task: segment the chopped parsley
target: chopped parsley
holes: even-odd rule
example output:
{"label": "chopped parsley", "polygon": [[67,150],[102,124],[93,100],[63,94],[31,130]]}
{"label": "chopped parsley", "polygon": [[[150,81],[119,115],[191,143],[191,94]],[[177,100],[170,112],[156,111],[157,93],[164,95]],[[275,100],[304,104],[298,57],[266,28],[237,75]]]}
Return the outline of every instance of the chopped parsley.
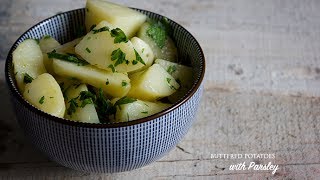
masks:
{"label": "chopped parsley", "polygon": [[96,100],[94,101],[94,105],[95,105],[100,122],[105,123],[107,122],[109,114],[110,115],[115,115],[116,111],[116,108],[112,105],[111,101],[106,98],[105,97],[101,88],[100,87],[99,91],[96,96]]}
{"label": "chopped parsley", "polygon": [[143,112],[140,113],[147,114],[148,114],[148,111],[145,111]]}
{"label": "chopped parsley", "polygon": [[170,84],[171,80],[171,78],[166,78],[167,82],[168,83],[170,88],[174,90],[177,90],[174,86]]}
{"label": "chopped parsley", "polygon": [[176,66],[174,65],[170,66],[169,66],[167,70],[168,73],[172,75],[176,70]]}
{"label": "chopped parsley", "polygon": [[40,42],[40,40],[38,39],[34,39],[38,45]]}
{"label": "chopped parsley", "polygon": [[112,61],[116,61],[114,65],[115,67],[119,65],[120,64],[129,62],[126,58],[125,59],[126,55],[119,47],[118,49],[114,50],[111,55],[111,59]]}
{"label": "chopped parsley", "polygon": [[124,87],[128,85],[128,83],[127,82],[123,80],[122,83],[122,87]]}
{"label": "chopped parsley", "polygon": [[137,51],[134,49],[135,54],[136,58],[136,62],[137,61],[145,65],[147,65],[145,63]]}
{"label": "chopped parsley", "polygon": [[74,112],[75,113],[78,106],[77,102],[76,101],[76,100],[78,97],[74,98],[73,98],[69,101],[68,102],[70,105],[68,109],[67,110],[67,114],[71,116]]}
{"label": "chopped parsley", "polygon": [[115,68],[111,63],[108,67],[109,69],[110,67],[113,73],[116,72],[115,69]]}
{"label": "chopped parsley", "polygon": [[89,53],[91,53],[91,51],[87,46],[86,51]]}
{"label": "chopped parsley", "polygon": [[92,28],[93,34],[101,33],[99,32],[109,31],[109,27],[105,26],[99,29],[93,29]]}
{"label": "chopped parsley", "polygon": [[145,48],[143,48],[142,51],[143,54],[145,49]]}
{"label": "chopped parsley", "polygon": [[120,109],[122,108],[119,106],[126,104],[132,103],[138,100],[133,98],[132,98],[125,96],[116,101],[116,104],[115,102],[114,106],[118,106],[119,108]]}
{"label": "chopped parsley", "polygon": [[50,39],[52,37],[50,35],[46,35],[42,38],[45,39]]}
{"label": "chopped parsley", "polygon": [[50,98],[49,96],[50,99],[55,98],[51,96]]}
{"label": "chopped parsley", "polygon": [[157,23],[150,23],[150,25],[146,32],[149,37],[153,40],[158,47],[162,49],[164,47],[166,39],[167,39],[166,32],[163,26],[159,22]]}
{"label": "chopped parsley", "polygon": [[106,85],[109,85],[109,80],[107,78]]}
{"label": "chopped parsley", "polygon": [[26,73],[24,73],[24,79],[23,79],[25,84],[31,83],[34,79],[28,74]]}
{"label": "chopped parsley", "polygon": [[54,58],[70,62],[75,63],[78,65],[82,65],[81,66],[89,64],[88,62],[84,60],[79,58],[75,55],[74,54],[70,54],[70,53],[66,55],[65,54],[61,54],[57,53],[54,49],[52,52],[47,53],[49,59]]}
{"label": "chopped parsley", "polygon": [[43,104],[45,99],[45,98],[46,97],[42,96],[39,101],[40,104]]}
{"label": "chopped parsley", "polygon": [[115,43],[119,43],[123,42],[127,43],[128,41],[128,39],[125,34],[120,28],[115,28],[117,29],[112,29],[110,34],[111,34],[112,37],[115,37],[114,42]]}
{"label": "chopped parsley", "polygon": [[134,65],[135,65],[139,62],[137,60],[133,60],[132,63]]}

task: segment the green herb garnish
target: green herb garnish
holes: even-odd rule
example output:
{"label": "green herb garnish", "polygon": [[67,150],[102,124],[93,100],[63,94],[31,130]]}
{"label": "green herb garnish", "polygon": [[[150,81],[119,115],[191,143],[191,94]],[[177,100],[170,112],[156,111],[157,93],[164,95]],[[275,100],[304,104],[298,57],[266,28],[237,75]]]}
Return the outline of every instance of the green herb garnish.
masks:
{"label": "green herb garnish", "polygon": [[116,111],[116,108],[112,105],[111,101],[106,98],[105,97],[101,88],[100,88],[98,93],[97,94],[95,102],[94,100],[94,105],[95,105],[100,122],[102,122],[106,123],[109,115],[115,115]]}
{"label": "green herb garnish", "polygon": [[128,86],[126,85],[129,84],[125,81],[122,81],[122,87]]}
{"label": "green herb garnish", "polygon": [[84,65],[88,65],[89,63],[86,61],[77,57],[75,56],[77,55],[69,54],[68,55],[56,53],[56,51],[54,50],[51,52],[47,53],[49,59],[54,58],[70,62],[75,63],[82,66]]}
{"label": "green herb garnish", "polygon": [[170,78],[166,78],[167,82],[168,83],[170,88],[174,90],[177,90],[174,86],[170,84],[171,80]]}
{"label": "green herb garnish", "polygon": [[148,111],[145,111],[143,112],[140,113],[147,114],[148,114]]}
{"label": "green herb garnish", "polygon": [[42,38],[44,39],[48,39],[52,37],[50,35],[46,35]]}
{"label": "green herb garnish", "polygon": [[133,60],[132,63],[134,65],[135,65],[139,62],[137,60]]}
{"label": "green herb garnish", "polygon": [[159,23],[150,23],[150,25],[148,29],[147,30],[147,35],[155,42],[158,47],[162,49],[164,47],[167,37],[167,35],[164,27]]}
{"label": "green herb garnish", "polygon": [[114,65],[115,67],[120,64],[128,62],[129,61],[125,59],[126,55],[119,47],[118,49],[114,50],[111,55],[111,59],[112,61],[116,61]]}
{"label": "green herb garnish", "polygon": [[91,51],[87,46],[86,51],[89,53],[91,53]]}
{"label": "green herb garnish", "polygon": [[132,98],[125,96],[116,101],[116,104],[115,102],[114,106],[118,106],[126,104],[132,103],[138,100],[133,98]]}
{"label": "green herb garnish", "polygon": [[115,69],[115,68],[111,63],[108,67],[109,69],[110,67],[113,73],[116,72]]}
{"label": "green herb garnish", "polygon": [[147,65],[145,63],[137,51],[134,49],[135,54],[136,58],[136,62],[137,61],[145,65]]}
{"label": "green herb garnish", "polygon": [[78,105],[76,101],[76,100],[78,97],[74,98],[73,98],[69,101],[68,102],[70,105],[68,109],[67,110],[67,114],[71,116],[72,114],[76,112],[76,107],[77,109]]}
{"label": "green herb garnish", "polygon": [[45,99],[45,98],[46,97],[42,96],[39,101],[40,104],[43,104]]}
{"label": "green herb garnish", "polygon": [[26,73],[24,73],[24,79],[23,79],[25,84],[31,83],[34,79],[28,74]]}
{"label": "green herb garnish", "polygon": [[120,28],[115,28],[117,29],[112,29],[110,34],[111,34],[112,37],[115,37],[114,42],[115,43],[119,43],[123,42],[127,43],[128,41],[128,39],[125,34]]}
{"label": "green herb garnish", "polygon": [[109,85],[109,80],[107,78],[106,85]]}
{"label": "green herb garnish", "polygon": [[94,34],[101,33],[99,32],[109,31],[109,27],[105,26],[101,28],[96,30],[94,29],[92,29],[93,33]]}
{"label": "green herb garnish", "polygon": [[169,66],[167,70],[168,73],[172,75],[176,70],[176,66],[172,65],[173,66]]}

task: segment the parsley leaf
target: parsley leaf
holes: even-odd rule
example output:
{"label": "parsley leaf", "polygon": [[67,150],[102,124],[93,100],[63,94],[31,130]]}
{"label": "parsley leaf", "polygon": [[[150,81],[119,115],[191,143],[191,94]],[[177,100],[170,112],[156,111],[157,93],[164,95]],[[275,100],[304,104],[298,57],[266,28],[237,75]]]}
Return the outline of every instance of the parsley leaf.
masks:
{"label": "parsley leaf", "polygon": [[88,62],[84,60],[77,57],[75,56],[77,55],[72,54],[68,54],[68,55],[56,53],[56,51],[54,50],[51,52],[47,53],[49,59],[54,58],[70,62],[75,63],[82,66],[85,65],[89,64]]}
{"label": "parsley leaf", "polygon": [[109,85],[109,80],[107,78],[106,85]]}
{"label": "parsley leaf", "polygon": [[115,69],[115,68],[111,63],[108,67],[109,69],[110,67],[113,73],[116,72]]}
{"label": "parsley leaf", "polygon": [[93,29],[92,28],[93,34],[101,33],[99,32],[109,31],[109,27],[105,26],[99,29]]}
{"label": "parsley leaf", "polygon": [[106,122],[106,119],[107,121],[109,115],[115,115],[116,111],[116,109],[108,99],[104,97],[104,95],[102,89],[100,88],[98,93],[97,94],[95,102],[94,102],[97,112],[100,122]]}
{"label": "parsley leaf", "polygon": [[116,61],[117,62],[113,65],[116,67],[116,66],[125,62],[125,64],[128,60],[125,59],[126,54],[119,48],[115,50],[114,50],[111,55],[111,59],[112,61]]}
{"label": "parsley leaf", "polygon": [[172,75],[176,70],[176,66],[174,65],[170,66],[169,66],[167,70],[168,73]]}
{"label": "parsley leaf", "polygon": [[42,96],[39,101],[40,104],[43,104],[45,99],[45,98],[46,97]]}
{"label": "parsley leaf", "polygon": [[91,51],[87,46],[86,51],[89,53],[91,53]]}
{"label": "parsley leaf", "polygon": [[24,79],[23,79],[25,84],[31,83],[34,79],[28,74],[26,73],[24,73]]}
{"label": "parsley leaf", "polygon": [[76,101],[76,100],[78,97],[74,98],[72,98],[68,103],[70,104],[69,108],[67,110],[67,114],[70,115],[71,115],[76,112],[76,108],[79,107]]}
{"label": "parsley leaf", "polygon": [[122,83],[122,87],[128,86],[127,85],[128,83],[127,82],[123,80]]}
{"label": "parsley leaf", "polygon": [[171,80],[171,78],[166,78],[167,82],[168,83],[170,88],[174,90],[177,90],[174,86],[170,84]]}
{"label": "parsley leaf", "polygon": [[162,49],[164,47],[167,37],[167,35],[164,27],[158,22],[159,23],[152,22],[154,23],[150,23],[150,25],[146,32],[149,37],[156,43],[156,45]]}
{"label": "parsley leaf", "polygon": [[42,39],[48,39],[52,37],[50,35],[46,35],[42,37],[44,38]]}
{"label": "parsley leaf", "polygon": [[113,105],[115,106],[119,106],[119,107],[121,110],[120,105],[122,105],[132,103],[138,100],[133,98],[132,98],[125,96],[123,97],[116,101],[117,102]]}
{"label": "parsley leaf", "polygon": [[115,43],[119,43],[123,42],[127,43],[128,41],[128,39],[125,34],[120,28],[115,28],[117,29],[112,29],[110,34],[111,34],[112,37],[115,37],[114,42]]}
{"label": "parsley leaf", "polygon": [[148,114],[148,111],[145,111],[143,112],[140,113],[147,114]]}
{"label": "parsley leaf", "polygon": [[[134,49],[135,54],[136,58],[136,62],[137,61],[145,65],[147,65],[145,63],[137,51]],[[132,61],[132,63],[133,63],[133,62]]]}

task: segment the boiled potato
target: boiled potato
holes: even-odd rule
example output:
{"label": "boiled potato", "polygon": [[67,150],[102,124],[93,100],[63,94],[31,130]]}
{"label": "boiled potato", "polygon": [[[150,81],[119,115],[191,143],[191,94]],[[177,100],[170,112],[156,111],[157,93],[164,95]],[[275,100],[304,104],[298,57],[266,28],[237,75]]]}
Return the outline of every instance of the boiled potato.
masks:
{"label": "boiled potato", "polygon": [[190,89],[193,84],[193,71],[191,67],[186,66],[172,62],[160,59],[156,59],[155,62],[155,63],[160,65],[170,74],[171,74],[180,85],[180,89],[176,92],[168,97],[169,101],[173,103],[174,102],[176,102],[182,98]]}
{"label": "boiled potato", "polygon": [[84,83],[89,84],[97,88],[101,88],[104,92],[113,97],[122,97],[126,95],[130,89],[131,85],[130,80],[126,74],[120,73],[114,73],[103,70],[90,65],[82,66],[78,66],[77,64],[56,59],[53,59],[53,68],[55,73],[61,76],[75,78],[80,80]]}
{"label": "boiled potato", "polygon": [[146,19],[146,15],[126,7],[106,1],[102,0],[88,0],[86,6],[86,11],[87,9],[85,20],[86,28],[88,32],[92,26],[95,25],[99,24],[101,21],[105,20],[109,22],[115,26],[116,27],[118,27],[124,31],[128,38],[131,38],[138,30],[140,26],[144,23]]}
{"label": "boiled potato", "polygon": [[[87,100],[92,102],[88,104],[87,104],[83,107],[81,106],[84,101],[80,99],[80,93],[83,91],[88,91],[88,89],[86,85],[78,82],[66,83],[68,82],[64,81],[65,82],[63,89],[65,89],[65,98],[66,108],[67,110],[65,114],[65,118],[71,120],[82,122],[93,123],[98,123],[100,122],[94,105],[92,99]],[[71,108],[71,103],[73,103]]]}
{"label": "boiled potato", "polygon": [[53,69],[52,66],[52,60],[48,58],[48,57],[47,53],[50,52],[56,48],[60,46],[60,43],[57,41],[52,37],[48,35],[47,35],[45,36],[44,36],[40,39],[39,44],[40,47],[42,52],[43,52],[43,63],[46,69],[46,71],[52,75],[54,75]]}
{"label": "boiled potato", "polygon": [[177,54],[177,49],[172,39],[168,36],[167,36],[163,47],[159,47],[156,43],[148,34],[148,29],[150,28],[150,24],[149,22],[145,22],[141,27],[139,31],[138,32],[137,36],[148,44],[151,48],[155,57],[155,59],[164,59],[170,61],[176,61],[178,53]]}
{"label": "boiled potato", "polygon": [[156,58],[155,63],[160,65],[171,75],[176,79],[176,81],[180,82],[180,85],[184,87],[190,88],[192,86],[193,76],[193,72],[192,68],[184,65],[179,64],[161,59],[157,59]]}
{"label": "boiled potato", "polygon": [[24,92],[24,87],[27,82],[24,81],[25,77],[29,76],[33,79],[37,78],[40,75],[46,72],[45,65],[44,67],[43,60],[43,55],[39,45],[38,44],[34,39],[28,39],[24,41],[14,50],[13,55],[13,63],[16,82],[20,92]]}
{"label": "boiled potato", "polygon": [[[114,69],[118,72],[130,72],[145,66],[144,63],[137,61],[140,56],[135,50],[132,44],[129,40],[126,42],[115,43],[115,37],[112,37],[111,32],[116,27],[105,21],[103,21],[95,27],[94,30],[89,32],[80,42],[75,48],[75,52],[91,64],[100,68],[110,71]],[[113,56],[115,59],[111,60]]]}
{"label": "boiled potato", "polygon": [[47,113],[57,117],[64,117],[65,109],[65,104],[63,95],[59,85],[52,75],[48,74],[49,73],[45,73],[40,75],[30,83],[25,86],[25,89],[23,93],[24,98],[33,105],[39,109]]}
{"label": "boiled potato", "polygon": [[[171,104],[167,104],[158,102],[151,102],[139,100],[135,100],[137,101],[130,103],[117,106],[116,105],[117,110],[116,112],[115,119],[111,121],[116,122],[125,122],[150,116],[159,112],[171,106]],[[119,98],[117,98],[112,100],[113,105]]]}
{"label": "boiled potato", "polygon": [[39,45],[43,53],[51,52],[54,49],[59,46],[60,46],[60,43],[52,37],[48,35],[47,35],[45,37],[44,35],[41,39],[40,38]]}
{"label": "boiled potato", "polygon": [[141,67],[141,68],[134,71],[132,73],[144,70],[151,66],[153,64],[154,60],[154,55],[152,51],[152,50],[149,45],[139,38],[137,37],[133,37],[131,40],[132,43],[137,52],[139,53],[146,64],[145,66]]}
{"label": "boiled potato", "polygon": [[130,76],[131,82],[131,86],[132,86],[128,94],[129,97],[137,98],[138,99],[149,101],[154,101],[161,98],[168,96],[174,93],[180,86],[172,76],[164,69],[158,64],[155,64],[150,67],[144,71],[135,73]]}
{"label": "boiled potato", "polygon": [[75,54],[75,47],[82,39],[83,38],[78,38],[74,40],[66,43],[55,48],[55,50],[59,53],[63,53],[67,54],[65,53]]}

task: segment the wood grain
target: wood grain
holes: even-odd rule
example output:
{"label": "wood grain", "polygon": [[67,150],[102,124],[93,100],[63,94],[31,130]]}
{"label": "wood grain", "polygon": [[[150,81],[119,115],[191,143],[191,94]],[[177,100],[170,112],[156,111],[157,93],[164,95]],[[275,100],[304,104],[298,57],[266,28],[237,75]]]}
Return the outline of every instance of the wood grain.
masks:
{"label": "wood grain", "polygon": [[[320,0],[284,0],[280,1],[274,0],[265,1],[259,0],[201,0],[197,1],[187,0],[183,2],[176,0],[145,1],[139,0],[134,1],[122,0],[117,3],[149,10],[165,15],[186,27],[198,40],[203,48],[206,57],[207,67],[205,82],[205,90],[197,120],[188,133],[175,149],[162,159],[146,167],[129,172],[114,174],[101,174],[77,172],[63,167],[48,160],[30,145],[24,137],[15,120],[4,79],[4,60],[11,45],[22,33],[34,24],[59,12],[84,7],[85,0],[52,1],[46,0],[3,1],[0,7],[0,65],[2,69],[0,73],[0,109],[4,110],[0,117],[0,176],[4,179],[16,178],[21,179],[228,179],[261,179],[265,178],[278,179],[317,179],[320,175],[320,35]],[[271,162],[280,168],[274,176],[268,171],[236,171],[228,170],[231,164],[255,162],[261,164]],[[274,159],[251,158],[247,159],[215,159],[210,156],[219,153],[230,154],[262,153],[275,155]]]}

